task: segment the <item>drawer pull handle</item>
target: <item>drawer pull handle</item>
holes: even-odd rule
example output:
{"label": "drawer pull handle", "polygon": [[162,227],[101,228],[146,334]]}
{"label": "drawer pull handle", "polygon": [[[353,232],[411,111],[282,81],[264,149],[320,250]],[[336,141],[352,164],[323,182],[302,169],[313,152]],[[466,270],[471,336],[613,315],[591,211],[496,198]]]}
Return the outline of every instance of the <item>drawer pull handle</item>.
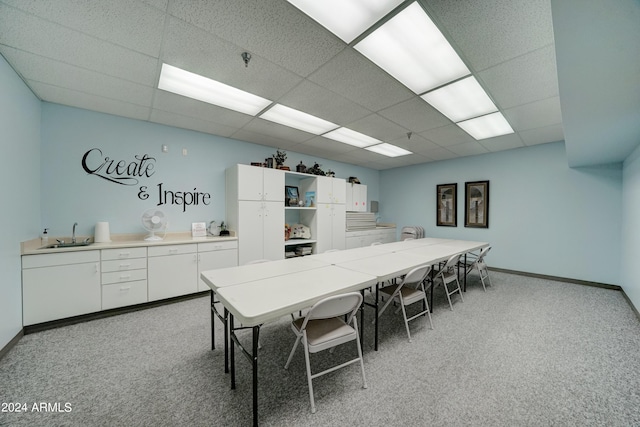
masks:
{"label": "drawer pull handle", "polygon": [[131,289],[131,287],[129,286],[127,287],[120,287],[120,291],[127,291]]}
{"label": "drawer pull handle", "polygon": [[131,276],[129,275],[121,275],[119,278],[122,280],[130,279]]}
{"label": "drawer pull handle", "polygon": [[178,249],[169,249],[169,253],[174,253],[172,254],[178,253]]}
{"label": "drawer pull handle", "polygon": [[124,258],[130,256],[130,252],[120,252],[119,255],[120,258]]}
{"label": "drawer pull handle", "polygon": [[127,264],[120,264],[119,267],[122,268],[128,268],[132,265],[129,263],[125,263]]}

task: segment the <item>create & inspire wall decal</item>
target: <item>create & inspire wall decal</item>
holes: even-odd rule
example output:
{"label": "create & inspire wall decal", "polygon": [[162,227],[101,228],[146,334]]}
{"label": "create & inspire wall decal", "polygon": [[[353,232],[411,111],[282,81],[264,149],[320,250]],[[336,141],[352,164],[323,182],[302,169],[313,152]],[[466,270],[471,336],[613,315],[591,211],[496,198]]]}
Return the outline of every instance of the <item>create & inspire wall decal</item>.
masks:
{"label": "create & inspire wall decal", "polygon": [[[82,167],[86,173],[116,184],[128,186],[135,186],[140,184],[140,180],[152,177],[155,173],[156,159],[147,154],[135,155],[133,160],[129,161],[123,160],[116,160],[104,155],[99,148],[92,148],[82,155]],[[181,205],[184,213],[188,206],[209,205],[211,197],[210,193],[198,191],[195,186],[192,191],[174,191],[163,188],[164,183],[156,183],[158,200],[157,206],[168,205]],[[150,191],[148,185],[140,185],[137,197],[141,200],[147,200],[150,196]]]}

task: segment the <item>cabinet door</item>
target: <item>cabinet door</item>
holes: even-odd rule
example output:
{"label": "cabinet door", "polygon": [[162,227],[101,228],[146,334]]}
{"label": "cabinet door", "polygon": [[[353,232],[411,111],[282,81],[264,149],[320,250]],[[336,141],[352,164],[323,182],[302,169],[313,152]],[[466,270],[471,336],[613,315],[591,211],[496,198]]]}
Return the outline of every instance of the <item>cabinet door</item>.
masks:
{"label": "cabinet door", "polygon": [[197,253],[184,254],[164,256],[149,257],[148,262],[148,293],[149,301],[154,301],[197,292],[198,284]]}
{"label": "cabinet door", "polygon": [[253,166],[241,165],[237,165],[237,170],[238,200],[251,200],[258,201],[263,199],[263,168]]}
{"label": "cabinet door", "polygon": [[[243,265],[250,261],[264,258],[263,254],[264,246],[264,230],[263,221],[264,211],[263,206],[265,202],[260,202],[240,201],[238,213],[238,264]],[[284,227],[284,218],[280,227],[281,232]],[[282,231],[281,238],[284,239]],[[284,208],[281,206],[283,213]]]}
{"label": "cabinet door", "polygon": [[360,184],[354,184],[353,187],[353,192],[354,210],[360,212],[367,212],[367,186]]}
{"label": "cabinet door", "polygon": [[345,244],[346,228],[346,206],[343,204],[332,204],[332,248],[342,250],[346,248]]}
{"label": "cabinet door", "polygon": [[316,180],[316,200],[319,206],[322,203],[333,203],[332,199],[333,195],[333,179],[328,177],[319,176],[315,178]]}
{"label": "cabinet door", "polygon": [[284,212],[284,207],[282,202],[264,202],[263,212],[263,254],[259,258],[274,260],[284,259],[284,225],[285,221]]}
{"label": "cabinet door", "polygon": [[284,209],[285,191],[284,193],[285,179],[284,172],[280,170],[274,169],[263,168],[264,175],[263,186],[263,200],[282,202],[282,206]]}
{"label": "cabinet door", "polygon": [[317,223],[317,233],[315,237],[317,241],[316,246],[316,253],[322,253],[333,248],[333,205],[328,203],[322,203],[318,205],[316,213]]}
{"label": "cabinet door", "polygon": [[332,178],[332,203],[337,204],[346,204],[346,181],[342,179]]}
{"label": "cabinet door", "polygon": [[23,325],[30,325],[84,314],[101,311],[100,269],[99,262],[94,262],[25,269],[23,271]]}
{"label": "cabinet door", "polygon": [[237,249],[230,249],[226,250],[222,250],[198,253],[198,291],[206,291],[212,289],[200,278],[201,272],[221,268],[237,266],[238,260]]}

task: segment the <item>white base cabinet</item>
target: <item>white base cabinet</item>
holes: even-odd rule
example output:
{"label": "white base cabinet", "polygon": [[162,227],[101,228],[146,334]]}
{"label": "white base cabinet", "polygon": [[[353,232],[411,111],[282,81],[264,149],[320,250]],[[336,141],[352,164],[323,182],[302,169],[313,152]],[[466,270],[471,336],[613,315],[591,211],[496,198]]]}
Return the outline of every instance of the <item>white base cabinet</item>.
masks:
{"label": "white base cabinet", "polygon": [[88,251],[22,256],[23,276],[23,325],[30,325],[100,311],[101,307],[100,251],[93,250]]}
{"label": "white base cabinet", "polygon": [[198,277],[197,244],[186,244],[182,245],[176,245],[148,247],[148,301],[154,301],[174,297],[197,292],[198,288]]}
{"label": "white base cabinet", "polygon": [[346,249],[359,248],[359,247],[370,246],[373,242],[390,243],[396,241],[396,228],[385,228],[383,229],[362,230],[356,231],[347,231],[346,236]]}
{"label": "white base cabinet", "polygon": [[108,249],[101,251],[102,279],[102,310],[110,309],[143,303],[148,301],[147,288],[147,247],[139,247],[138,248]]}
{"label": "white base cabinet", "polygon": [[236,266],[238,265],[238,241],[227,241],[216,243],[198,243],[198,291],[207,291],[211,289],[199,276],[203,271]]}

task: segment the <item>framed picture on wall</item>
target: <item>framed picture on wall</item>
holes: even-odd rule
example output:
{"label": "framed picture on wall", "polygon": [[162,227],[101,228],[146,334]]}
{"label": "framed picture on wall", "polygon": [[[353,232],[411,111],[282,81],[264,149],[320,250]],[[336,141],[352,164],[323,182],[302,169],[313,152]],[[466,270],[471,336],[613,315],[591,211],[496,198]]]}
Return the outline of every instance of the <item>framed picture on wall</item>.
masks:
{"label": "framed picture on wall", "polygon": [[465,182],[465,227],[488,228],[489,224],[489,181],[477,181],[473,182]]}
{"label": "framed picture on wall", "polygon": [[437,226],[450,226],[457,227],[457,207],[456,203],[457,197],[457,183],[447,184],[437,185]]}

